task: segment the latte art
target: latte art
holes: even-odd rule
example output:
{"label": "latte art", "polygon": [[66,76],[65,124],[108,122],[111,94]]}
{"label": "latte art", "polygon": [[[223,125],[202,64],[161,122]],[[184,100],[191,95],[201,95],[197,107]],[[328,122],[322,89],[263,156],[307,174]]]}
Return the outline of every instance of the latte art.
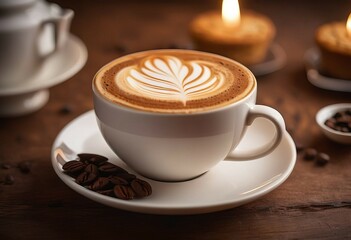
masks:
{"label": "latte art", "polygon": [[185,114],[199,112],[221,107],[234,103],[247,96],[254,88],[256,83],[254,77],[250,71],[240,64],[230,59],[217,55],[202,52],[187,50],[152,50],[124,56],[113,61],[102,68],[95,76],[93,85],[94,91],[96,91],[107,100],[119,106],[145,111],[164,113],[181,113]]}
{"label": "latte art", "polygon": [[216,90],[222,86],[224,81],[224,76],[220,73],[216,75],[212,72],[205,62],[197,61],[182,61],[178,58],[173,56],[166,56],[162,57],[156,56],[151,56],[144,61],[141,66],[136,65],[122,70],[116,76],[115,80],[117,84],[121,81],[125,80],[129,87],[140,94],[161,99],[165,99],[180,100],[185,106],[187,101]]}

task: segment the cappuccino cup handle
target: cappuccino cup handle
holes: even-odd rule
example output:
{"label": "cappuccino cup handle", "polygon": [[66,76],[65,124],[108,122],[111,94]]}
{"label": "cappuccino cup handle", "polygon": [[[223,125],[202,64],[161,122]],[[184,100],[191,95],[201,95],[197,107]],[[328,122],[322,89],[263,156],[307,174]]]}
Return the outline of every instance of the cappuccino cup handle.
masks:
{"label": "cappuccino cup handle", "polygon": [[261,117],[265,118],[269,120],[274,124],[275,128],[274,138],[269,142],[255,149],[252,149],[248,152],[244,152],[236,153],[235,150],[228,155],[226,159],[229,160],[233,160],[237,161],[244,160],[250,160],[262,157],[270,153],[278,146],[282,139],[283,135],[285,131],[285,123],[283,118],[281,114],[276,110],[270,107],[261,105],[255,105],[251,106],[246,120],[246,125],[251,125],[256,118]]}
{"label": "cappuccino cup handle", "polygon": [[46,20],[41,23],[41,27],[42,31],[45,31],[45,26],[50,25],[52,25],[53,29],[53,43],[54,45],[51,51],[40,51],[41,53],[40,55],[44,58],[50,55],[55,52],[63,45],[67,38],[71,21],[74,15],[73,11],[69,9],[64,9],[66,10],[61,10],[61,12],[56,16],[50,18]]}

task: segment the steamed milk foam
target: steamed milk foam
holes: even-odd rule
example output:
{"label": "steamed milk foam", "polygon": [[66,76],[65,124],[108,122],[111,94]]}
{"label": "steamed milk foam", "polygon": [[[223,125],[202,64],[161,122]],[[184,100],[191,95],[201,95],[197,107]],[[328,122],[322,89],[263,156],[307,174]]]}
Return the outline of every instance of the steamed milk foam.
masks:
{"label": "steamed milk foam", "polygon": [[115,60],[105,66],[99,71],[95,77],[94,82],[96,89],[107,99],[115,103],[132,108],[145,111],[165,113],[186,113],[199,112],[227,105],[243,98],[253,89],[255,82],[252,73],[247,69],[241,65],[229,59],[216,55],[201,52],[186,50],[153,50],[151,51],[141,52],[125,56]]}

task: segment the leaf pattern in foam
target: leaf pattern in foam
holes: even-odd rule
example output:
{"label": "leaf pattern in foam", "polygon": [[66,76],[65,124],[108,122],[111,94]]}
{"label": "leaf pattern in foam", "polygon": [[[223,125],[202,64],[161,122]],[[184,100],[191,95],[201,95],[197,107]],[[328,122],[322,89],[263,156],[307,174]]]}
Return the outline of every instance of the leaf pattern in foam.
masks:
{"label": "leaf pattern in foam", "polygon": [[133,90],[143,95],[161,99],[178,100],[182,102],[185,106],[187,101],[188,100],[201,97],[209,94],[222,86],[224,80],[221,75],[215,75],[211,70],[206,63],[199,61],[185,61],[173,56],[150,56],[140,65],[129,68],[125,71],[126,81]]}

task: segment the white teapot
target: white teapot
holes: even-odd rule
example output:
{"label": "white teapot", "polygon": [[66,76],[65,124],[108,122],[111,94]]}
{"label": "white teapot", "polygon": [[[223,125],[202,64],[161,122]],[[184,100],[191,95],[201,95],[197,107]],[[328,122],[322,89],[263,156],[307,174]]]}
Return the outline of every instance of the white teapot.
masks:
{"label": "white teapot", "polygon": [[74,14],[72,10],[67,9],[63,10],[58,5],[49,3],[42,0],[0,0],[0,88],[13,87],[26,81],[33,74],[37,71],[45,59],[59,49],[66,41],[69,32],[70,24]]}

